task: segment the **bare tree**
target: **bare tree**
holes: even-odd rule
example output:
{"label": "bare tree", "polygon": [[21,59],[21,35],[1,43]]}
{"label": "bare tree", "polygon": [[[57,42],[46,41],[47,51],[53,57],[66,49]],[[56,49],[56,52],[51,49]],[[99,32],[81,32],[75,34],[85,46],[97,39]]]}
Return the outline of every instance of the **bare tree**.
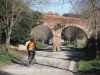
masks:
{"label": "bare tree", "polygon": [[[91,19],[92,22],[91,23],[93,29],[93,33],[95,36],[94,35],[95,41],[95,45],[96,57],[98,60],[99,56],[99,52],[97,42],[98,36],[97,38],[98,32],[98,26],[100,18],[100,13],[99,15],[100,11],[100,0],[76,0],[74,1],[70,0],[71,3],[74,9],[78,11],[76,12],[80,12],[78,13],[82,15],[86,18]],[[78,4],[75,3],[76,1],[77,3]]]}
{"label": "bare tree", "polygon": [[38,40],[42,40],[40,41],[44,42],[48,40],[53,37],[53,35],[50,29],[47,27],[43,25],[39,25],[39,26],[34,27],[31,33],[31,37],[34,37],[34,39]]}
{"label": "bare tree", "polygon": [[49,2],[49,0],[6,0],[4,5],[5,11],[3,12],[4,18],[3,26],[4,25],[5,25],[4,32],[5,30],[6,39],[5,48],[6,46],[6,51],[9,52],[10,41],[10,37],[12,29],[12,28],[18,20],[21,13],[21,12],[27,8],[30,8],[28,7],[33,6],[35,8],[42,8],[43,6],[48,4]]}
{"label": "bare tree", "polygon": [[71,43],[76,44],[77,43],[76,39],[80,39],[81,40],[86,36],[85,32],[81,29],[77,27],[73,26],[68,26],[70,27],[65,28],[62,33],[63,37],[64,35],[66,39],[67,37],[68,43],[69,44]]}

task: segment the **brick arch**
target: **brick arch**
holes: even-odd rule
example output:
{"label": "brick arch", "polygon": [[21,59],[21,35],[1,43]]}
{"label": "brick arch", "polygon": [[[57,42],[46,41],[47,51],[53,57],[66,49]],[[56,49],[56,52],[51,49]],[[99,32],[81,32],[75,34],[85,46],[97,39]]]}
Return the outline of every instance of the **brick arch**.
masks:
{"label": "brick arch", "polygon": [[[89,40],[89,38],[90,38],[92,34],[91,23],[89,21],[85,19],[83,20],[79,18],[65,17],[60,16],[52,13],[52,14],[47,15],[49,14],[44,15],[44,16],[40,21],[42,24],[48,26],[51,30],[53,34],[53,51],[61,51],[60,47],[61,45],[60,46],[61,40],[60,42],[61,37],[61,33],[63,29],[69,26],[74,26],[78,27],[83,30],[86,34]],[[55,31],[53,29],[56,24],[57,26],[57,23],[65,25],[66,26]]]}
{"label": "brick arch", "polygon": [[[71,27],[77,28],[81,30],[82,32],[83,30],[83,34],[84,33],[86,38],[85,39],[85,43],[87,46],[88,40],[88,36],[85,31],[81,28],[77,26],[72,25],[72,26],[70,24],[70,26],[66,26],[62,29],[61,34],[62,34],[63,30],[68,28],[68,27],[72,28]],[[80,33],[79,31],[78,33]],[[61,36],[62,36],[63,35],[61,35]],[[83,35],[83,37],[84,37],[84,36]]]}
{"label": "brick arch", "polygon": [[[52,30],[50,29],[51,28],[46,25],[42,24],[39,25],[35,25],[32,29],[30,33],[31,37],[32,38],[33,38],[32,33],[33,35],[33,29],[38,26],[44,26],[49,29],[51,34],[53,34]],[[52,37],[51,36],[51,38],[52,38]]]}
{"label": "brick arch", "polygon": [[[64,25],[66,26],[62,29],[72,26],[77,27],[84,31],[84,32],[89,40],[89,38],[90,38],[92,34],[92,30],[90,29],[85,28],[84,26],[71,24],[72,25]],[[61,31],[61,33],[62,33],[62,32]]]}

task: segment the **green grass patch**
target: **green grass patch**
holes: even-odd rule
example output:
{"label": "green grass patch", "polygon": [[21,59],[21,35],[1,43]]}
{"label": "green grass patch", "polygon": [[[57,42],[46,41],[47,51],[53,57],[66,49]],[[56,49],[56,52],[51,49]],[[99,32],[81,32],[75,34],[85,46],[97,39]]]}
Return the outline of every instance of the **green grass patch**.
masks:
{"label": "green grass patch", "polygon": [[99,69],[100,71],[100,60],[94,59],[95,60],[85,61],[81,60],[80,63],[80,67],[82,71],[92,70],[95,69]]}
{"label": "green grass patch", "polygon": [[38,49],[42,49],[48,46],[48,45],[43,43],[37,42],[38,48]]}
{"label": "green grass patch", "polygon": [[69,44],[65,46],[68,48],[76,48],[76,45],[74,44]]}
{"label": "green grass patch", "polygon": [[47,44],[41,45],[41,43],[38,47],[38,49],[42,49],[48,46]]}
{"label": "green grass patch", "polygon": [[76,48],[84,48],[86,45],[83,43],[77,43]]}
{"label": "green grass patch", "polygon": [[17,51],[19,50],[16,48],[10,48],[10,50]]}
{"label": "green grass patch", "polygon": [[6,53],[1,53],[0,56],[0,66],[7,64],[11,62],[11,60],[15,60],[20,58],[21,57],[10,54]]}
{"label": "green grass patch", "polygon": [[14,54],[6,53],[4,52],[2,46],[0,44],[0,66],[4,66],[3,65],[11,63],[11,60],[16,60],[22,58],[19,56]]}
{"label": "green grass patch", "polygon": [[66,44],[64,45],[68,48],[84,48],[85,46],[86,45],[82,43],[79,43],[75,44]]}
{"label": "green grass patch", "polygon": [[88,51],[86,55],[79,61],[79,65],[80,75],[100,75],[100,59],[95,59],[95,58],[92,53],[92,51]]}
{"label": "green grass patch", "polygon": [[93,60],[87,61],[81,60],[79,63],[79,70],[81,71],[81,75],[100,75],[100,60],[95,59]]}

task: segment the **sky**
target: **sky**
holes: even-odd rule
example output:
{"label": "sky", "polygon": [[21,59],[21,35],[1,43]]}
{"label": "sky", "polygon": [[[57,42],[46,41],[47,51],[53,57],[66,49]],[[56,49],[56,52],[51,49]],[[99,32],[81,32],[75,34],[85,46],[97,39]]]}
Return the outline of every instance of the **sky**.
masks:
{"label": "sky", "polygon": [[[58,3],[54,5],[50,5],[48,6],[43,8],[42,12],[44,13],[47,12],[51,12],[49,11],[54,12],[55,12],[59,14],[59,15],[63,15],[65,13],[70,13],[71,9],[72,8],[70,3],[68,2],[64,2],[64,5],[62,2],[63,0],[51,0],[53,4],[54,3]],[[29,7],[33,10],[38,10],[39,12],[39,9],[34,9],[33,7]],[[65,0],[66,1],[68,0]],[[60,2],[59,3],[59,1],[60,1]],[[62,5],[63,5],[63,6],[62,7]],[[41,12],[41,11],[40,10],[40,12]]]}
{"label": "sky", "polygon": [[71,5],[69,4],[64,4],[62,8],[62,5],[60,5],[47,8],[49,9],[44,9],[44,12],[49,12],[50,11],[60,13],[58,14],[63,15],[65,13],[69,13],[71,10]]}
{"label": "sky", "polygon": [[[51,6],[46,9],[44,9],[44,12],[49,12],[50,11],[60,13],[58,14],[63,15],[65,13],[69,13],[71,11],[71,7],[72,8],[70,3],[68,2],[64,2],[64,4],[61,2],[60,3],[60,4],[55,5],[57,6]],[[58,2],[59,4],[59,0],[51,0],[55,3]],[[61,5],[63,4],[63,6]],[[62,0],[62,1],[63,1],[64,0]]]}

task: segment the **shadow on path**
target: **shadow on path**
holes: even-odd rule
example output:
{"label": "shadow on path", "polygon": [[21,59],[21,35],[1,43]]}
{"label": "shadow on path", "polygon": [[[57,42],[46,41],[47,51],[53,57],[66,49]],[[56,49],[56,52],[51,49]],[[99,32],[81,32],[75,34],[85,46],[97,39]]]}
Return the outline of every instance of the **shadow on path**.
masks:
{"label": "shadow on path", "polygon": [[1,71],[0,71],[0,75],[14,75],[7,72]]}
{"label": "shadow on path", "polygon": [[17,60],[12,60],[11,59],[12,63],[21,65],[22,66],[28,66],[28,62],[27,61]]}
{"label": "shadow on path", "polygon": [[78,72],[75,72],[68,69],[61,68],[56,66],[43,64],[39,63],[35,63],[38,65],[46,66],[49,67],[54,68],[55,71],[66,71],[72,73],[76,75],[78,75]]}

